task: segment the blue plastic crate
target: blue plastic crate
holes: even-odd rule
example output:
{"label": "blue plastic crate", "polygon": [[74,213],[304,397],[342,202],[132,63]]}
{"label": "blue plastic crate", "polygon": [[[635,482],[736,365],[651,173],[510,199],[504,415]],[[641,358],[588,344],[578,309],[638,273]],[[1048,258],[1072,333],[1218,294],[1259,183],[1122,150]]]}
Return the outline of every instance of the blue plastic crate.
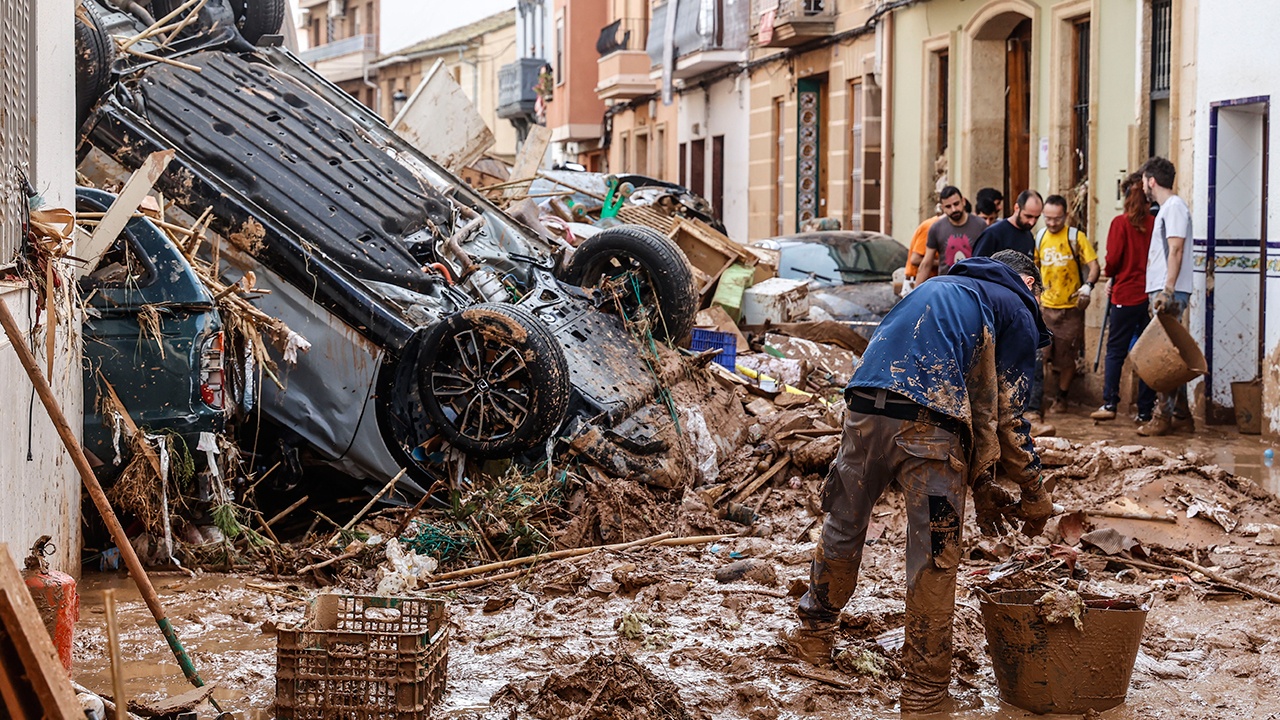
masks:
{"label": "blue plastic crate", "polygon": [[736,369],[736,348],[737,338],[733,333],[694,328],[692,332],[690,350],[696,353],[704,352],[708,350],[720,349],[723,351],[713,358],[715,362],[732,371]]}

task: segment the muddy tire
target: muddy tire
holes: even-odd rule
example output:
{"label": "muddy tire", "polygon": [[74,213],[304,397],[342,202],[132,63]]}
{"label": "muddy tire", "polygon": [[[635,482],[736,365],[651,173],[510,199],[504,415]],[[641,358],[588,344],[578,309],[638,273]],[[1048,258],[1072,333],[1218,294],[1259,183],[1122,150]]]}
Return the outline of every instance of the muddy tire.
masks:
{"label": "muddy tire", "polygon": [[[242,37],[250,44],[256,45],[263,35],[280,33],[284,20],[286,5],[285,0],[229,0],[228,4],[236,19],[236,25]],[[182,0],[152,0],[151,6],[153,13],[157,19],[171,12],[182,4]]]}
{"label": "muddy tire", "polygon": [[115,54],[115,46],[104,30],[95,14],[81,6],[76,12],[74,33],[76,80],[76,128],[80,128],[87,119],[92,108],[111,85],[111,68]]}
{"label": "muddy tire", "polygon": [[247,42],[256,45],[263,36],[280,33],[284,20],[286,5],[285,0],[232,0],[236,9],[237,25],[241,34]]}
{"label": "muddy tire", "polygon": [[548,326],[520,307],[498,303],[476,304],[441,321],[428,332],[419,361],[421,400],[441,436],[469,455],[481,458],[513,457],[542,444],[565,422],[570,391],[568,365],[562,350]]}
{"label": "muddy tire", "polygon": [[603,280],[618,277],[629,271],[634,272],[640,284],[639,297],[633,302],[623,302],[623,311],[633,319],[640,313],[658,311],[651,319],[652,334],[656,339],[676,341],[685,336],[692,328],[698,307],[698,299],[691,268],[683,252],[669,239],[646,227],[631,225],[606,229],[583,242],[573,254],[563,272],[564,281],[586,287],[595,287]]}

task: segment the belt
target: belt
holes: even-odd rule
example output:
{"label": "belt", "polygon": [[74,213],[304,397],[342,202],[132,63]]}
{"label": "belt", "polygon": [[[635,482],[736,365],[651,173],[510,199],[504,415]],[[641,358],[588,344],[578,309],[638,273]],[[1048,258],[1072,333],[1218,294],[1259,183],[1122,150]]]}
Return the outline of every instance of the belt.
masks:
{"label": "belt", "polygon": [[906,421],[920,422],[935,426],[955,435],[960,439],[966,455],[971,451],[970,444],[969,429],[965,423],[958,419],[933,410],[897,393],[881,388],[848,388],[845,394],[846,406],[850,411],[864,414],[875,415]]}

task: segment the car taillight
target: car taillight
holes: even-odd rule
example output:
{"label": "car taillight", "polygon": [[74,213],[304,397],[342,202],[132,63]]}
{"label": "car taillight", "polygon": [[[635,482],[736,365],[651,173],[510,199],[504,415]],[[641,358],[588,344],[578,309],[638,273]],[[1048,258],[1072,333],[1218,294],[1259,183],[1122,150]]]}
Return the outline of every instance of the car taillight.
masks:
{"label": "car taillight", "polygon": [[206,338],[201,349],[201,380],[200,391],[202,400],[206,405],[221,411],[224,407],[224,335],[220,330]]}

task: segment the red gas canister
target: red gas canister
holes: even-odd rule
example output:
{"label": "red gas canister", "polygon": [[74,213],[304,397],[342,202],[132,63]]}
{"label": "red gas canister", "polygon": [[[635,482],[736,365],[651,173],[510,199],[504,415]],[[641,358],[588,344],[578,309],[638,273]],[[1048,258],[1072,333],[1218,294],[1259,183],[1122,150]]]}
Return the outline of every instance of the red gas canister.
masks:
{"label": "red gas canister", "polygon": [[79,599],[74,578],[64,573],[49,569],[45,557],[54,551],[49,536],[42,536],[33,546],[25,562],[25,583],[42,618],[62,662],[69,673],[72,667],[72,651],[74,624],[79,618]]}

